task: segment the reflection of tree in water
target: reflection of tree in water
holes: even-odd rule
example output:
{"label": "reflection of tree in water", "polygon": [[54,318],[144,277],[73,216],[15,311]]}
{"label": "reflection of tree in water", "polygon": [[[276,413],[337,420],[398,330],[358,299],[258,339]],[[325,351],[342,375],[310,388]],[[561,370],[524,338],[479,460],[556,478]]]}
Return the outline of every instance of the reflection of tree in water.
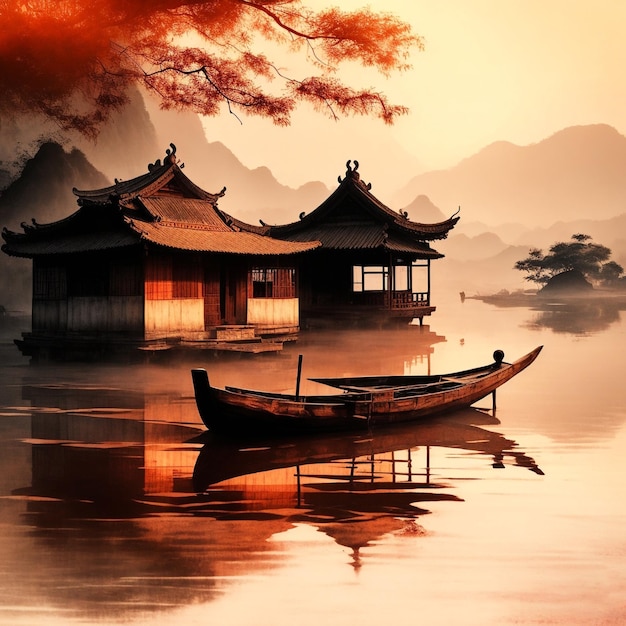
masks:
{"label": "reflection of tree in water", "polygon": [[569,333],[577,335],[585,335],[604,331],[620,319],[620,310],[625,306],[621,302],[602,299],[588,299],[569,302],[545,302],[534,309],[539,313],[523,326],[530,329],[548,328],[557,333]]}

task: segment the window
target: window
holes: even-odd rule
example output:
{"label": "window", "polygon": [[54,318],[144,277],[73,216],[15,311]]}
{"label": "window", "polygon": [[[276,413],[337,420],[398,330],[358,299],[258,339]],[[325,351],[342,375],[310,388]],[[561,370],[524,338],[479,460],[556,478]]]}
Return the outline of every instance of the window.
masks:
{"label": "window", "polygon": [[294,298],[296,294],[295,268],[252,268],[250,275],[252,286],[252,298]]}
{"label": "window", "polygon": [[383,266],[353,266],[353,291],[357,292],[368,291],[386,291],[388,288],[388,277],[389,275],[388,268]]}
{"label": "window", "polygon": [[411,291],[411,272],[409,272],[409,267],[405,265],[398,265],[394,267],[394,291]]}

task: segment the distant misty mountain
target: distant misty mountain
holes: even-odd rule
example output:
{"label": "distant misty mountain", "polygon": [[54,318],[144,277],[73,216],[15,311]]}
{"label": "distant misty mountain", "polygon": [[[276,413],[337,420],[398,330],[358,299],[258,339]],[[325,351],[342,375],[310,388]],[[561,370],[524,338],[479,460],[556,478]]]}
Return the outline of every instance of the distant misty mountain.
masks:
{"label": "distant misty mountain", "polygon": [[[516,262],[527,257],[531,248],[540,248],[546,253],[554,243],[570,241],[572,234],[581,233],[590,235],[595,243],[608,246],[612,252],[611,259],[626,269],[626,213],[607,220],[579,220],[568,222],[558,222],[545,229],[527,229],[521,234],[509,225],[501,232],[497,227],[492,230],[482,224],[484,229],[476,234],[467,234],[455,228],[447,239],[436,243],[436,249],[446,255],[444,261],[433,264],[433,276],[440,288],[457,291],[464,291],[468,295],[487,295],[504,289],[513,290],[535,287],[525,279],[525,274],[513,268]],[[471,224],[470,231],[480,230],[481,224]],[[517,234],[513,240],[506,238],[507,234]]]}
{"label": "distant misty mountain", "polygon": [[470,260],[483,259],[497,255],[509,246],[504,242],[496,234],[489,232],[485,232],[478,235],[471,237],[461,233],[456,235],[452,234],[449,237],[440,247],[445,253],[447,257],[465,261]]}
{"label": "distant misty mountain", "polygon": [[420,194],[409,204],[402,209],[407,212],[411,220],[421,223],[434,223],[443,221],[451,215],[445,215],[426,195]]}
{"label": "distant misty mountain", "polygon": [[[0,225],[21,233],[20,223],[25,222],[30,224],[32,218],[41,223],[52,222],[66,217],[78,209],[76,196],[72,193],[72,187],[87,188],[99,188],[110,184],[107,178],[91,165],[83,153],[75,148],[66,152],[58,143],[48,142],[41,145],[34,156],[27,160],[19,177],[9,184],[0,195]],[[32,264],[26,260],[8,256],[0,253],[0,303],[8,309],[14,309],[30,313],[32,274]]]}
{"label": "distant misty mountain", "polygon": [[94,141],[77,134],[68,135],[62,144],[67,147],[77,147],[85,154],[92,165],[102,172],[112,181],[116,178],[123,180],[133,178],[147,171],[147,164],[165,155],[169,142],[161,145],[156,128],[142,96],[136,89],[130,93],[130,102],[124,109],[114,113],[110,121]]}
{"label": "distant misty mountain", "polygon": [[[196,184],[210,192],[219,192],[224,186],[228,189],[219,202],[220,208],[240,219],[256,224],[260,218],[268,223],[295,221],[303,210],[308,212],[320,204],[331,192],[322,182],[312,181],[295,189],[279,183],[267,167],[246,168],[229,149],[220,142],[207,142],[199,117],[195,114],[161,110],[135,91],[128,106],[115,114],[94,142],[76,134],[63,134],[42,121],[6,124],[0,128],[0,189],[6,188],[20,177],[25,163],[36,157],[42,137],[50,137],[48,142],[62,145],[69,154],[75,148],[85,155],[88,162],[111,182],[116,178],[126,180],[148,172],[148,164],[163,158],[171,142],[177,146],[177,154],[186,167],[185,172]],[[57,219],[62,216],[42,205],[37,211],[24,207],[22,214],[16,205],[9,218],[16,214],[20,221],[36,214],[38,221],[46,221],[51,213]],[[53,182],[42,172],[41,187],[49,189],[54,184],[60,188],[69,181],[61,175]],[[68,186],[63,198],[74,198],[65,215],[75,209],[75,199],[71,192],[72,186],[89,187],[90,183],[76,181]],[[8,211],[0,204],[0,224],[7,224]]]}
{"label": "distant misty mountain", "polygon": [[506,246],[496,254],[481,258],[460,259],[452,253],[448,255],[448,251],[445,245],[439,245],[437,249],[446,254],[446,258],[432,264],[432,277],[438,291],[457,293],[464,292],[467,296],[478,295],[489,295],[504,290],[514,291],[534,287],[533,283],[526,282],[523,273],[514,269],[515,262],[524,258],[528,255],[528,248],[524,246]]}
{"label": "distant misty mountain", "polygon": [[[163,153],[170,143],[176,144],[178,157],[185,163],[185,174],[204,190],[215,193],[226,187],[226,193],[219,201],[219,208],[240,219],[255,224],[261,219],[267,223],[283,223],[296,221],[302,211],[310,212],[329,196],[330,191],[322,182],[312,181],[296,189],[279,183],[267,167],[247,168],[222,142],[207,142],[200,119],[196,114],[160,110],[151,100],[146,100],[150,118],[157,130],[157,135]],[[154,155],[155,160],[161,156],[160,152]]]}
{"label": "distant misty mountain", "polygon": [[22,221],[30,222],[33,217],[40,223],[56,221],[69,215],[78,209],[76,196],[72,192],[73,187],[84,188],[101,188],[112,183],[89,162],[84,154],[76,148],[67,151],[57,143],[48,142],[41,145],[34,156],[27,160],[19,177],[9,184],[0,195],[0,223],[12,230],[22,230],[18,227]]}
{"label": "distant misty mountain", "polygon": [[626,138],[610,126],[601,124],[567,128],[538,143],[521,147],[507,142],[496,142],[449,169],[429,172],[414,177],[394,198],[399,205],[408,204],[417,194],[425,194],[446,214],[460,205],[462,219],[479,220],[489,224],[516,222],[528,226],[546,227],[559,220],[569,221],[586,218],[607,219],[626,212]]}

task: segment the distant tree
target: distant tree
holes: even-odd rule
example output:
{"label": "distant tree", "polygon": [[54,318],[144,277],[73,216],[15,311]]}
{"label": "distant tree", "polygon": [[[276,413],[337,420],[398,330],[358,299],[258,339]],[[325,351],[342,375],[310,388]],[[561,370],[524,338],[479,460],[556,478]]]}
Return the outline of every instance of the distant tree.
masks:
{"label": "distant tree", "polygon": [[517,262],[514,268],[527,273],[526,280],[540,284],[546,284],[552,277],[565,272],[574,270],[578,271],[589,280],[609,283],[618,279],[623,273],[623,268],[614,261],[608,261],[611,255],[611,251],[608,247],[591,242],[590,235],[580,234],[573,234],[570,242],[559,242],[552,245],[549,250],[549,254],[544,254],[542,250],[534,248],[529,251],[528,257]]}
{"label": "distant tree", "polygon": [[614,261],[609,261],[602,266],[598,277],[600,281],[608,286],[612,286],[617,285],[624,272],[623,267]]}
{"label": "distant tree", "polygon": [[[408,68],[407,58],[412,50],[424,47],[420,37],[412,33],[410,26],[391,14],[374,12],[367,8],[349,13],[336,8],[312,9],[295,0],[0,0],[0,119],[18,112],[25,114],[40,113],[58,123],[63,129],[75,129],[93,137],[112,111],[126,104],[128,87],[140,85],[158,96],[164,108],[186,109],[212,117],[226,110],[236,115],[245,112],[269,118],[279,125],[289,125],[291,113],[299,103],[309,102],[336,118],[338,113],[374,115],[389,123],[408,110],[405,106],[389,104],[385,96],[371,88],[359,90],[348,86],[334,75],[343,62],[356,62],[384,73]],[[304,48],[315,75],[296,78],[285,75],[280,63],[264,54],[264,41],[289,54]],[[279,88],[270,89],[275,79]]]}

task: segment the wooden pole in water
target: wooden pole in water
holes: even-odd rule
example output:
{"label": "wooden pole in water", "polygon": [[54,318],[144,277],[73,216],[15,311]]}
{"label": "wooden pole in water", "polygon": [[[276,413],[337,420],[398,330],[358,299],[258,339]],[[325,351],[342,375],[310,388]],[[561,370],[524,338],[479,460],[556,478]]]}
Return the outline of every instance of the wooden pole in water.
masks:
{"label": "wooden pole in water", "polygon": [[492,392],[492,410],[494,410],[495,412],[496,406],[496,391],[495,388]]}
{"label": "wooden pole in water", "polygon": [[301,353],[298,358],[297,380],[296,383],[296,400],[299,400],[300,392],[301,373],[302,369],[302,362],[303,356]]}

